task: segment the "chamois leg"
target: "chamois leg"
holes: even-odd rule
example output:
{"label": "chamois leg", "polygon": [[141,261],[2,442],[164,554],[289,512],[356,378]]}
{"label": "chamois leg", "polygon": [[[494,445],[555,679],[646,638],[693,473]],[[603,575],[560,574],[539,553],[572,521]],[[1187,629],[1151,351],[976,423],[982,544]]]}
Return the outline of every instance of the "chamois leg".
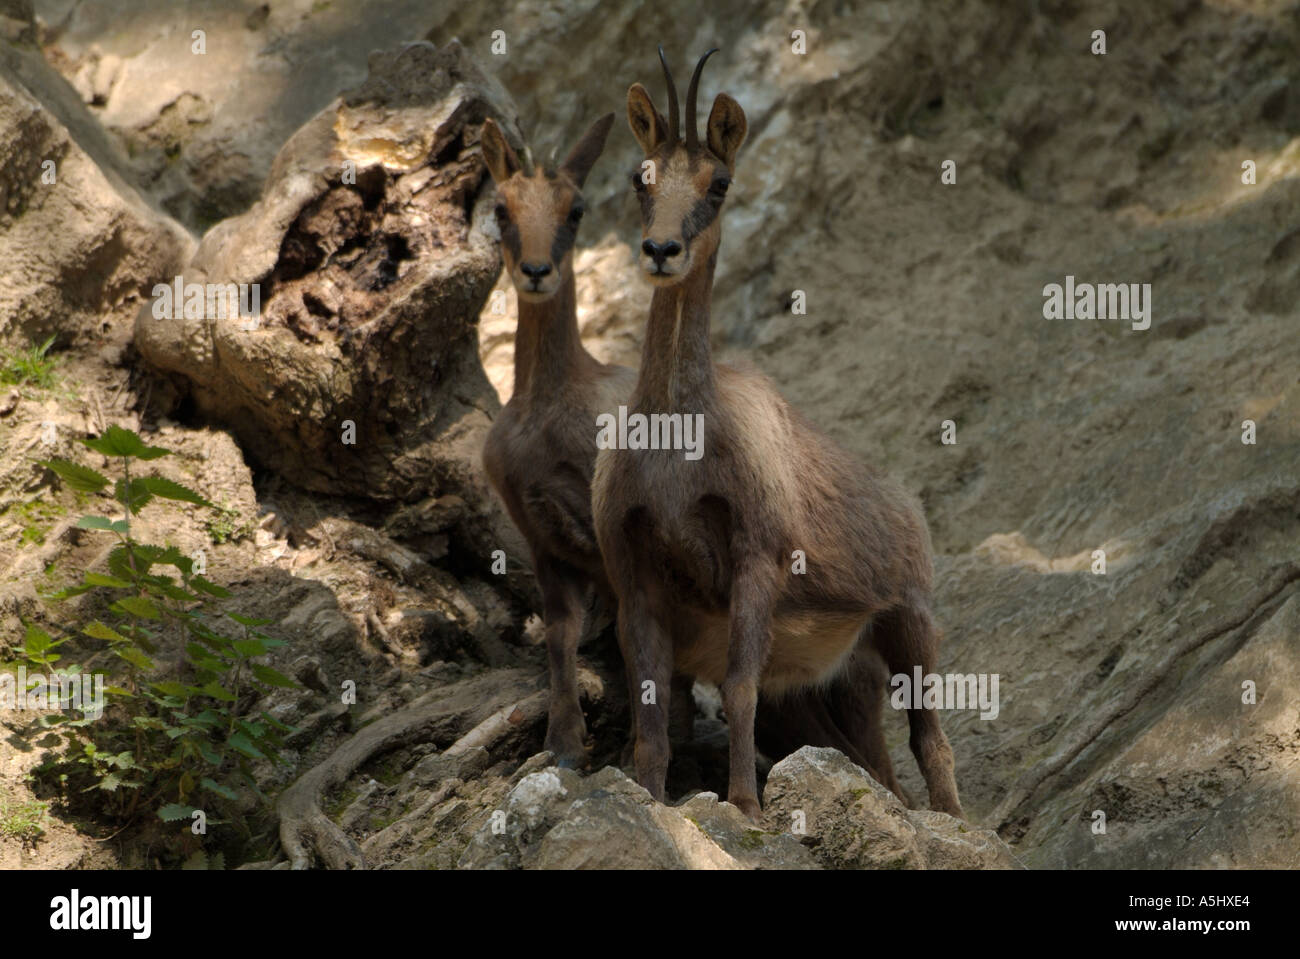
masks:
{"label": "chamois leg", "polygon": [[543,596],[543,610],[550,675],[550,703],[544,748],[553,753],[558,767],[577,768],[585,764],[587,757],[585,743],[586,729],[579,698],[576,651],[582,634],[585,611],[584,595],[581,585],[552,559],[539,557],[534,566]]}
{"label": "chamois leg", "polygon": [[756,822],[761,814],[757,790],[755,743],[755,721],[759,681],[771,646],[771,625],[774,590],[770,572],[752,565],[737,570],[732,584],[727,669],[721,691],[729,728],[729,771],[728,800]]}
{"label": "chamois leg", "polygon": [[[924,597],[912,593],[904,604],[881,617],[876,635],[877,647],[892,673],[910,673],[919,664],[925,674],[933,673],[937,667],[940,634]],[[959,802],[955,778],[953,753],[941,726],[937,710],[909,707],[910,745],[927,785],[931,809],[948,813],[959,818],[965,818]]]}
{"label": "chamois leg", "polygon": [[693,692],[694,678],[680,673],[674,673],[671,684],[671,700],[669,714],[669,728],[670,740],[674,743],[688,743],[693,740],[695,707]]}
{"label": "chamois leg", "polygon": [[915,805],[898,782],[884,736],[882,721],[882,705],[887,689],[886,667],[877,652],[861,640],[851,659],[845,676],[830,689],[832,715],[865,757],[868,771],[908,807]]}
{"label": "chamois leg", "polygon": [[[664,801],[667,771],[670,754],[669,713],[672,698],[673,652],[670,634],[651,612],[645,596],[638,592],[620,604],[618,619],[619,643],[628,677],[632,723],[635,737],[634,760],[637,781],[657,800]],[[653,683],[652,687],[644,687],[646,682]]]}

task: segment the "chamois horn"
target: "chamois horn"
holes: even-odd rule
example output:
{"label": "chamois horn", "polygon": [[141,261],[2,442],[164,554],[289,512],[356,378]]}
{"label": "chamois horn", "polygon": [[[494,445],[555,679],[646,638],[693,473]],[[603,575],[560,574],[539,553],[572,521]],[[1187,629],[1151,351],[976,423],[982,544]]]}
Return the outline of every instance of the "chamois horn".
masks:
{"label": "chamois horn", "polygon": [[673,141],[679,140],[681,135],[679,119],[679,109],[677,93],[665,56],[662,45],[658,46],[658,52],[667,85],[669,102],[669,112],[668,121],[670,136]]}
{"label": "chamois horn", "polygon": [[698,134],[696,120],[696,104],[699,78],[706,61],[714,53],[718,52],[718,48],[712,48],[701,57],[696,66],[689,85],[687,96],[685,120],[686,130],[686,147],[691,151],[698,149]]}

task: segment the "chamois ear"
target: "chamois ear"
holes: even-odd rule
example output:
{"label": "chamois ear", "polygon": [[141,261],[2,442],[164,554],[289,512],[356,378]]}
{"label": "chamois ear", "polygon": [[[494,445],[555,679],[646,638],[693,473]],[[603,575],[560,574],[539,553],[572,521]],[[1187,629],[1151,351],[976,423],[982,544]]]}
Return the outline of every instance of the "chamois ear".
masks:
{"label": "chamois ear", "polygon": [[480,145],[483,158],[490,174],[496,183],[504,182],[520,169],[521,164],[514,150],[510,147],[498,125],[489,117],[484,122],[481,134]]}
{"label": "chamois ear", "polygon": [[640,83],[634,83],[628,92],[627,103],[629,124],[634,136],[646,156],[652,153],[669,138],[667,122],[654,106],[649,94]]}
{"label": "chamois ear", "polygon": [[580,188],[603,150],[606,139],[614,120],[614,113],[609,113],[594,122],[563,162],[562,168]]}
{"label": "chamois ear", "polygon": [[708,119],[707,128],[707,141],[709,149],[732,170],[737,152],[744,140],[747,132],[747,121],[743,110],[737,101],[726,93],[720,93],[716,97]]}

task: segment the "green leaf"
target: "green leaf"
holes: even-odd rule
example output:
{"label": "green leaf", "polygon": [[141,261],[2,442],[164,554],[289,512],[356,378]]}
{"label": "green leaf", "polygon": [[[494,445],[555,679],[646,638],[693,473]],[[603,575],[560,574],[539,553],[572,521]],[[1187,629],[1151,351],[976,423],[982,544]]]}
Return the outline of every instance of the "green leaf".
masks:
{"label": "green leaf", "polygon": [[187,576],[192,572],[193,562],[189,557],[185,555],[175,546],[170,546],[159,556],[157,562],[174,566]]}
{"label": "green leaf", "polygon": [[193,588],[218,598],[228,598],[232,594],[224,588],[211,582],[201,575],[191,577],[190,586]]}
{"label": "green leaf", "polygon": [[93,587],[82,585],[76,585],[67,587],[50,594],[48,598],[53,601],[58,601],[70,598],[87,592]]}
{"label": "green leaf", "polygon": [[26,629],[24,648],[28,655],[39,654],[60,644],[52,639],[45,631],[33,625],[28,625]]}
{"label": "green leaf", "polygon": [[146,488],[141,479],[137,478],[131,481],[129,487],[124,479],[116,481],[114,488],[114,497],[127,508],[130,513],[138,514],[149,501],[153,498],[153,494]]}
{"label": "green leaf", "polygon": [[192,813],[196,811],[193,807],[181,804],[173,803],[164,806],[158,810],[159,818],[167,822],[172,822],[191,818]]}
{"label": "green leaf", "polygon": [[223,758],[220,753],[213,748],[212,744],[201,739],[198,739],[195,744],[202,758],[212,766],[220,766]]}
{"label": "green leaf", "polygon": [[161,612],[153,601],[146,597],[137,596],[121,597],[109,607],[110,609],[123,614],[144,618],[156,620],[161,618]]}
{"label": "green leaf", "polygon": [[154,662],[142,652],[133,646],[114,647],[113,652],[121,659],[140,669],[148,671],[155,668]]}
{"label": "green leaf", "polygon": [[282,732],[291,732],[295,731],[296,727],[288,725],[278,720],[263,710],[259,716],[274,728]]}
{"label": "green leaf", "polygon": [[232,702],[236,701],[236,696],[220,684],[214,680],[199,687],[203,694],[212,698],[225,702]]}
{"label": "green leaf", "polygon": [[50,469],[62,478],[69,487],[77,491],[90,493],[97,492],[109,484],[109,480],[93,469],[66,460],[56,459],[47,461],[38,461],[41,465]]}
{"label": "green leaf", "polygon": [[274,621],[270,619],[256,619],[243,616],[235,613],[227,612],[226,615],[231,619],[237,623],[251,628],[270,624]]}
{"label": "green leaf", "polygon": [[265,759],[264,755],[244,733],[240,732],[233,732],[227,740],[228,745],[237,751],[251,759]]}
{"label": "green leaf", "polygon": [[132,487],[137,481],[152,495],[167,499],[186,502],[202,506],[216,508],[216,506],[196,492],[176,482],[157,476],[148,476],[132,482]]}
{"label": "green leaf", "polygon": [[85,572],[83,581],[85,585],[94,587],[131,588],[133,584],[125,580],[115,577],[93,572]]}
{"label": "green leaf", "polygon": [[247,640],[234,640],[232,644],[237,653],[244,657],[248,658],[265,655],[268,652],[265,646],[259,639],[251,639]]}
{"label": "green leaf", "polygon": [[80,518],[76,524],[77,528],[110,531],[114,529],[114,522],[105,517],[87,515]]}
{"label": "green leaf", "polygon": [[267,685],[284,688],[298,688],[299,684],[271,667],[255,664],[250,664],[254,678]]}
{"label": "green leaf", "polygon": [[112,642],[129,642],[129,640],[110,627],[97,620],[84,627],[82,631],[87,636]]}
{"label": "green leaf", "polygon": [[159,447],[146,446],[136,432],[112,424],[99,438],[80,440],[84,445],[107,456],[132,457],[143,460],[152,460],[171,453],[167,450]]}
{"label": "green leaf", "polygon": [[200,783],[200,786],[210,792],[227,799],[232,800],[238,799],[238,792],[209,778],[203,778]]}
{"label": "green leaf", "polygon": [[168,696],[172,696],[184,699],[191,694],[192,688],[184,684],[173,681],[165,681],[152,684],[152,688]]}

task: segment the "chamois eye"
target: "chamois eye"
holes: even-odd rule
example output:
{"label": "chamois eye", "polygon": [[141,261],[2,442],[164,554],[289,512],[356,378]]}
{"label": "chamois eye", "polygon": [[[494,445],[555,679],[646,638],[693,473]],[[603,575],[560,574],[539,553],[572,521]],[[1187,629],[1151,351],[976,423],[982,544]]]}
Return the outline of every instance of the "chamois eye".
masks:
{"label": "chamois eye", "polygon": [[570,211],[568,215],[568,222],[574,226],[578,225],[584,214],[585,210],[582,206],[575,206]]}
{"label": "chamois eye", "polygon": [[719,198],[725,197],[731,181],[729,177],[721,176],[712,181],[709,192]]}
{"label": "chamois eye", "polygon": [[639,192],[644,192],[646,188],[646,184],[642,178],[642,174],[639,169],[633,171],[629,176],[632,187]]}
{"label": "chamois eye", "polygon": [[508,211],[506,205],[502,203],[498,203],[495,208],[495,215],[498,223],[505,223],[508,219]]}

